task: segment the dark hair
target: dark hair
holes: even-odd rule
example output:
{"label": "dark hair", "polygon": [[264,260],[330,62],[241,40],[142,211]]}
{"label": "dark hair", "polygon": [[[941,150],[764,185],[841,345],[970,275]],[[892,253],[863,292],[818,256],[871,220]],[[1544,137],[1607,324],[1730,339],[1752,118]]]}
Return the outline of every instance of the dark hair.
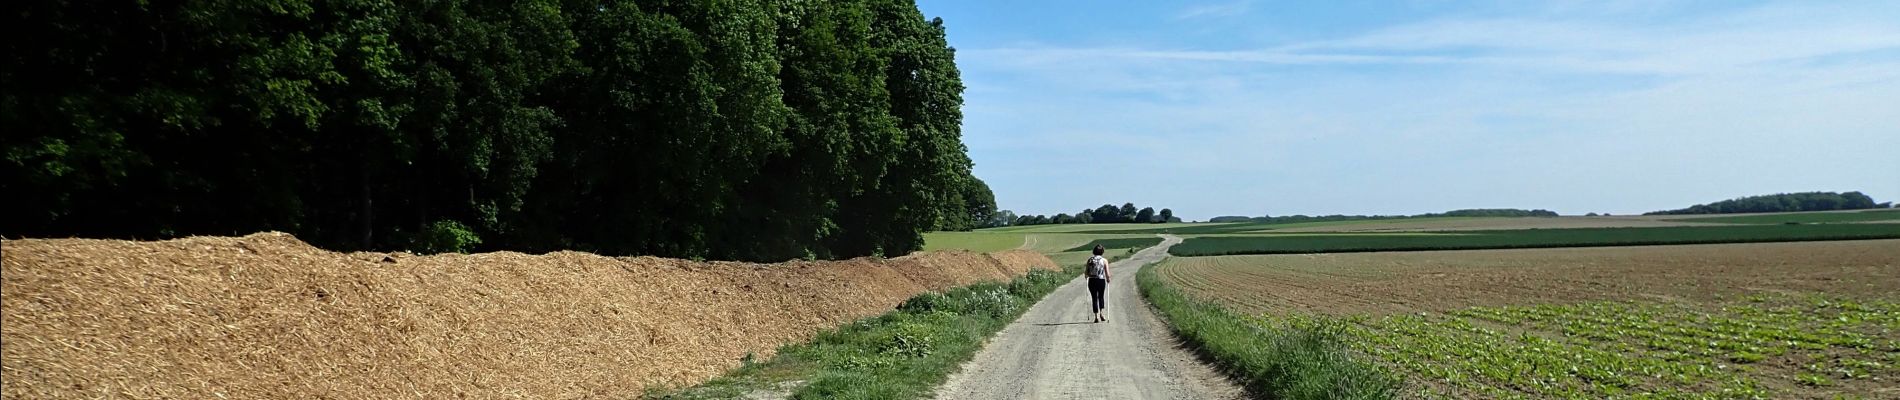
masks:
{"label": "dark hair", "polygon": [[1092,249],[1094,255],[1102,255],[1105,253],[1105,249],[1102,245],[1098,245],[1094,246],[1093,251]]}

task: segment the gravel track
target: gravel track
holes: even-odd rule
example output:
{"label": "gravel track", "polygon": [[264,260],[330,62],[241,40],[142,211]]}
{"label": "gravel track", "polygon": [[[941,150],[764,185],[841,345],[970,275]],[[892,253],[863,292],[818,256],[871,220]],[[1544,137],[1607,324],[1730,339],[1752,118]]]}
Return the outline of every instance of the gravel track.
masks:
{"label": "gravel track", "polygon": [[1080,277],[1060,287],[1003,330],[935,394],[941,399],[1089,398],[1134,399],[1241,399],[1242,390],[1182,347],[1142,299],[1134,282],[1137,271],[1165,257],[1167,248],[1182,241],[1179,237],[1165,236],[1164,242],[1111,265],[1112,281],[1108,290],[1108,322],[1092,324],[1086,280]]}

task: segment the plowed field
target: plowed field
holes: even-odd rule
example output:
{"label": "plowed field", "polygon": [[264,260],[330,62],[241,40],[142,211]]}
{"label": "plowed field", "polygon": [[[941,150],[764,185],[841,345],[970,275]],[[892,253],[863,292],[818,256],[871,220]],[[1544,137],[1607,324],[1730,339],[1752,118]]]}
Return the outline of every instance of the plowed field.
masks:
{"label": "plowed field", "polygon": [[1185,257],[1158,271],[1197,296],[1218,299],[1243,311],[1307,311],[1340,314],[1366,313],[1383,314],[1419,311],[1445,311],[1469,306],[1627,299],[1675,299],[1710,300],[1718,297],[1767,292],[1867,295],[1900,293],[1900,240],[1546,249]]}

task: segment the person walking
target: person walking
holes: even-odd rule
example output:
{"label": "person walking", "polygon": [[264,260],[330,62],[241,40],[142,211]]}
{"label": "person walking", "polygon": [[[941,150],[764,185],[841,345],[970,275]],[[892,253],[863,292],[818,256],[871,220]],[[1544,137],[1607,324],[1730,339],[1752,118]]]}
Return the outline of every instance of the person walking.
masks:
{"label": "person walking", "polygon": [[1103,314],[1106,307],[1105,297],[1107,286],[1111,279],[1109,261],[1103,256],[1105,248],[1098,244],[1092,250],[1093,256],[1088,259],[1084,274],[1088,279],[1088,284],[1094,315],[1094,322],[1098,323],[1107,321]]}

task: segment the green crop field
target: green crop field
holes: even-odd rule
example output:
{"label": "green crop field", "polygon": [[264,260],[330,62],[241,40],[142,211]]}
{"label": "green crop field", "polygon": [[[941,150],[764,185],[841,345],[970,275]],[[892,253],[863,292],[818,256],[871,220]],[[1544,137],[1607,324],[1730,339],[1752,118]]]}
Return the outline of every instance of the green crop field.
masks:
{"label": "green crop field", "polygon": [[924,233],[925,245],[923,250],[930,251],[960,249],[981,252],[992,252],[1013,249],[1017,248],[1025,243],[1025,235],[1020,233],[1006,232],[932,232]]}
{"label": "green crop field", "polygon": [[1708,308],[1674,303],[1614,302],[1465,309],[1444,314],[1408,314],[1361,321],[1345,330],[1354,348],[1419,377],[1449,386],[1450,391],[1500,398],[1676,398],[1693,399],[1768,398],[1841,392],[1863,392],[1886,384],[1878,376],[1894,376],[1900,361],[1900,303],[1885,301],[1856,302],[1838,298],[1816,297],[1804,298],[1755,296],[1737,304]]}
{"label": "green crop field", "polygon": [[1831,225],[1760,225],[1624,228],[1548,229],[1455,232],[1447,235],[1266,235],[1193,237],[1170,249],[1170,253],[1179,256],[1190,256],[1389,251],[1619,246],[1644,245],[1767,242],[1900,238],[1900,224],[1835,224]]}
{"label": "green crop field", "polygon": [[1756,215],[1678,219],[1675,221],[1690,222],[1744,224],[1837,223],[1863,222],[1900,220],[1900,210],[1870,210],[1855,212],[1822,212],[1788,213]]}
{"label": "green crop field", "polygon": [[1071,248],[1064,251],[1091,251],[1094,246],[1098,245],[1102,246],[1106,249],[1127,248],[1143,248],[1160,244],[1163,239],[1159,237],[1136,237],[1132,238],[1123,238],[1099,239]]}

